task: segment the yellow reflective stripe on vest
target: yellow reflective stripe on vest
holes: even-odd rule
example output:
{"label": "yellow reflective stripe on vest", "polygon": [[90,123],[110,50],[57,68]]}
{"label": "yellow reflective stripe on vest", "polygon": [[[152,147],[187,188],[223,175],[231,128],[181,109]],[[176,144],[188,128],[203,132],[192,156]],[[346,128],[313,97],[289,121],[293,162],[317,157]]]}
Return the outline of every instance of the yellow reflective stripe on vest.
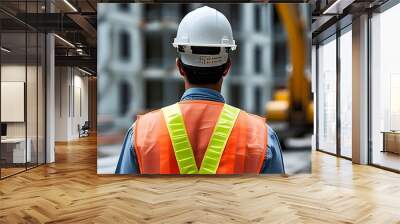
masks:
{"label": "yellow reflective stripe on vest", "polygon": [[240,109],[231,106],[226,104],[225,103],[222,111],[215,127],[209,143],[199,171],[200,174],[214,174],[216,173],[224,150],[231,132],[239,114]]}
{"label": "yellow reflective stripe on vest", "polygon": [[181,111],[178,103],[164,108],[162,109],[175,154],[179,169],[181,174],[215,174],[218,168],[221,158],[229,137],[239,114],[240,110],[225,103],[212,135],[205,154],[199,172],[194,157],[192,147],[189,140]]}
{"label": "yellow reflective stripe on vest", "polygon": [[198,172],[197,166],[195,161],[191,144],[190,144],[186,129],[181,111],[179,106],[177,103],[167,107],[161,109],[162,110],[166,123],[173,147],[180,172],[180,174],[197,174]]}

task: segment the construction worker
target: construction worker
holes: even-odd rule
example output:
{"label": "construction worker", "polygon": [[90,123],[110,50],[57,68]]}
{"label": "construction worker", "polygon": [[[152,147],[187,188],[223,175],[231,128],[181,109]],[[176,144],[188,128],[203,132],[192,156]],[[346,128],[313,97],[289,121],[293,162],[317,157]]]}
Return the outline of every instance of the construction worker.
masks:
{"label": "construction worker", "polygon": [[177,50],[179,56],[176,61],[177,68],[184,80],[186,90],[182,97],[180,102],[140,116],[129,130],[124,142],[116,170],[117,174],[229,174],[260,173],[284,173],[284,168],[282,154],[278,139],[274,131],[265,123],[265,119],[248,113],[225,103],[224,98],[220,93],[222,84],[231,66],[229,55],[236,47],[230,23],[224,15],[215,9],[205,6],[188,13],[181,21],[173,45]]}

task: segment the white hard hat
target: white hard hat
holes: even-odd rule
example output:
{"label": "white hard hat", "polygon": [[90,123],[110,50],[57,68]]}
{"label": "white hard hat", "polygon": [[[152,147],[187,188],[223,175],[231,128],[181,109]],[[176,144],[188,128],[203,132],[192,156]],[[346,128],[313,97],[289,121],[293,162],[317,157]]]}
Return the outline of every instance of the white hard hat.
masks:
{"label": "white hard hat", "polygon": [[[178,49],[182,62],[188,65],[200,67],[210,67],[222,65],[228,61],[228,51],[237,49],[233,38],[231,25],[225,16],[220,12],[215,9],[205,6],[188,13],[179,24],[176,38],[174,39],[173,46]],[[215,52],[216,47],[220,51]],[[210,49],[211,46],[214,49]]]}

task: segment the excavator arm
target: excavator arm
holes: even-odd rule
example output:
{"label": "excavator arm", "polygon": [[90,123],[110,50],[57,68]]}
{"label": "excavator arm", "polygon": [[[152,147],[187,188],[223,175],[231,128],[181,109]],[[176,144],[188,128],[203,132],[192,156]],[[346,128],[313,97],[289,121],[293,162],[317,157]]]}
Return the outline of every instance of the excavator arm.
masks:
{"label": "excavator arm", "polygon": [[305,73],[307,58],[307,32],[305,27],[305,23],[301,18],[295,5],[291,4],[276,4],[275,6],[281,20],[285,27],[287,33],[291,67],[288,82],[288,89],[284,90],[279,90],[275,92],[273,100],[267,103],[266,108],[268,122],[279,121],[289,122],[290,125],[297,125],[307,123],[309,124],[313,122],[313,103],[310,97],[310,82]]}

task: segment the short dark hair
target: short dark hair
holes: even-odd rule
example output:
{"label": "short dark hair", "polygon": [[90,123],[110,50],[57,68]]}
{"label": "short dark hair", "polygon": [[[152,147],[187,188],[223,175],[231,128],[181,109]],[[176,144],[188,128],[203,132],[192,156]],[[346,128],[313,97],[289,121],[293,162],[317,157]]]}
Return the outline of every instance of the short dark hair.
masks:
{"label": "short dark hair", "polygon": [[230,58],[225,64],[219,66],[209,67],[198,67],[184,64],[181,60],[182,59],[179,59],[188,81],[191,84],[200,85],[215,84],[219,82],[223,76],[226,69],[230,62]]}

